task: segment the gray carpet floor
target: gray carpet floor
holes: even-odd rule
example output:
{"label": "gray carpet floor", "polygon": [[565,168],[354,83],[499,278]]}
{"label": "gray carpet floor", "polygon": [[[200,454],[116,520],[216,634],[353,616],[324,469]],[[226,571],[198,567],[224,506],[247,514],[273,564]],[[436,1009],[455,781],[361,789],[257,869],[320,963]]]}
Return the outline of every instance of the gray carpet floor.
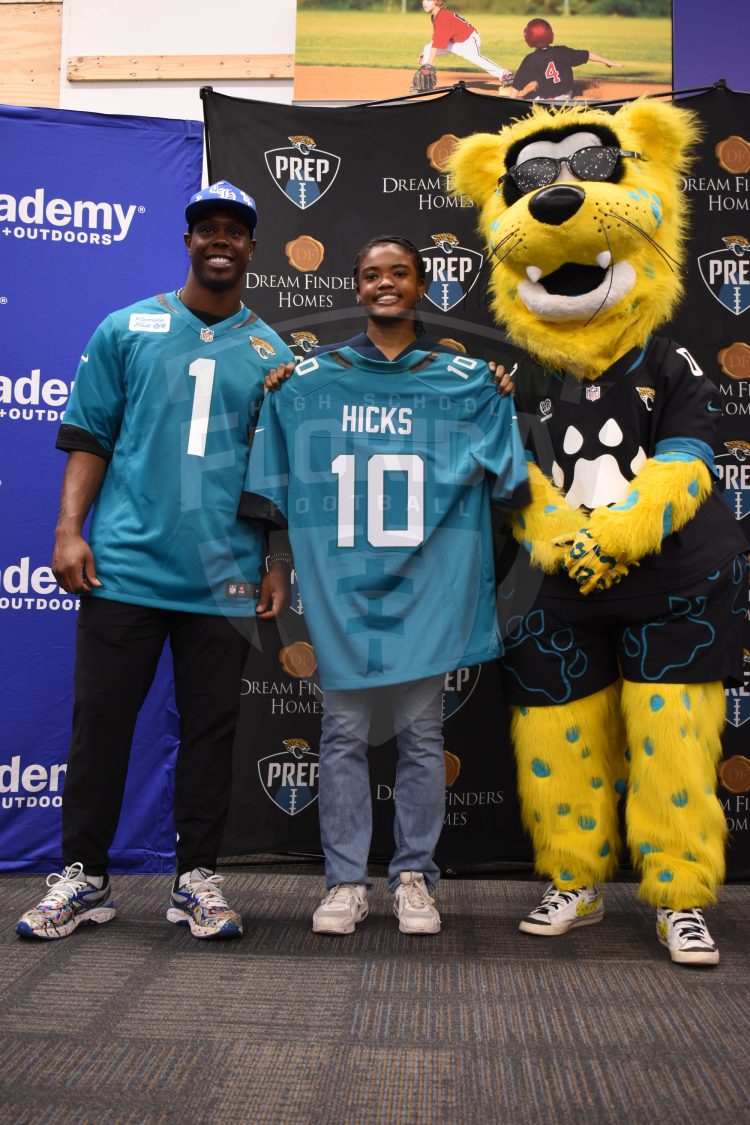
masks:
{"label": "gray carpet floor", "polygon": [[186,1122],[313,1123],[452,1123],[599,1122],[678,1123],[710,1118],[725,1123],[750,1122],[749,886],[729,886],[707,918],[723,954],[720,966],[704,970],[674,966],[654,936],[654,912],[637,901],[635,885],[620,882],[607,888],[605,921],[553,940],[518,933],[517,921],[538,899],[541,886],[526,880],[487,878],[443,880],[439,900],[445,928],[437,937],[400,935],[384,880],[376,879],[369,918],[348,938],[313,935],[309,918],[324,890],[318,867],[308,870],[228,870],[223,890],[245,918],[245,938],[228,943],[200,942],[165,920],[167,876],[119,876],[114,882],[118,918],[106,926],[81,929],[61,942],[19,940],[12,931],[17,916],[42,896],[43,878],[0,876],[0,1121],[18,1123]]}

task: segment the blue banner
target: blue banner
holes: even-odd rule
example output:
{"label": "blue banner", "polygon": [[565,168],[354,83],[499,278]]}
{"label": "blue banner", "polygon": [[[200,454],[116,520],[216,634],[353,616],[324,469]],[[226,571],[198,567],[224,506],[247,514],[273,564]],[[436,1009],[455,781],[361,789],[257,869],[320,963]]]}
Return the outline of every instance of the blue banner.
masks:
{"label": "blue banner", "polygon": [[[80,356],[93,329],[112,310],[181,284],[189,265],[182,241],[184,205],[201,181],[202,125],[195,122],[0,106],[0,148],[4,155],[0,183],[0,513],[3,528],[0,561],[0,680],[4,694],[0,770],[0,871],[47,871],[60,864],[60,811],[72,707],[72,670],[77,599],[59,589],[49,565],[64,456],[53,448]],[[112,871],[164,871],[173,867],[172,777],[177,734],[169,661],[165,658],[137,728],[123,814],[112,854]]]}

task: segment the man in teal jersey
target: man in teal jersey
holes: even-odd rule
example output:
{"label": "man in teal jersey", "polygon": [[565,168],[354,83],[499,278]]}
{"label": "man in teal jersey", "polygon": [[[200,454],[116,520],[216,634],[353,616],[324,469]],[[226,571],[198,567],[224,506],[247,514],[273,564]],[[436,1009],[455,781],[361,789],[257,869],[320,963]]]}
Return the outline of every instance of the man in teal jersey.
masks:
{"label": "man in teal jersey", "polygon": [[[106,922],[116,914],[107,873],[109,849],[118,824],[134,727],[167,637],[172,651],[181,740],[175,768],[176,875],[166,917],[201,938],[241,936],[241,919],[223,897],[215,867],[229,802],[232,746],[239,704],[239,683],[255,620],[278,617],[288,603],[289,554],[268,549],[259,526],[237,517],[247,467],[250,435],[262,402],[264,375],[294,358],[278,336],[241,302],[244,274],[255,247],[256,206],[249,194],[223,181],[195,194],[186,208],[189,273],[183,289],[146,299],[109,315],[95,331],[82,358],[56,447],[68,452],[51,568],[63,589],[82,596],[77,635],[73,729],[63,800],[62,873],[48,876],[49,893],[15,927],[21,936],[51,939],[67,936],[79,925]],[[96,500],[88,543],[82,525]]]}

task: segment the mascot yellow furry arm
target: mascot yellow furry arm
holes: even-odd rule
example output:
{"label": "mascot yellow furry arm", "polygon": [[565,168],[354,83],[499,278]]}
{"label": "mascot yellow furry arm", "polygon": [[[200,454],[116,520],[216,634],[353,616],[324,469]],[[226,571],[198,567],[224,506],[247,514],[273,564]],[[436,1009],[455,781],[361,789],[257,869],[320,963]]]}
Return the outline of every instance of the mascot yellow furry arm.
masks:
{"label": "mascot yellow furry arm", "polygon": [[[642,100],[626,106],[614,115],[579,105],[555,112],[535,106],[531,114],[495,135],[476,134],[460,142],[452,161],[455,191],[470,197],[480,208],[479,224],[493,264],[491,284],[493,311],[513,339],[543,365],[572,374],[584,384],[594,384],[628,349],[645,347],[654,328],[669,316],[682,293],[679,269],[683,254],[685,214],[678,186],[688,151],[698,133],[693,115],[667,104]],[[688,523],[712,491],[711,471],[698,454],[680,441],[644,461],[624,491],[591,510],[579,505],[578,519],[567,516],[568,503],[553,481],[531,476],[533,502],[514,522],[513,535],[527,548],[534,564],[551,573],[563,563],[583,593],[607,588],[608,582],[583,582],[574,558],[565,558],[576,540],[575,531],[588,530],[593,552],[623,575],[625,566],[660,551],[664,537]],[[528,199],[528,193],[544,185],[554,163],[555,187]],[[591,180],[584,194],[570,160]],[[525,162],[517,181],[507,170]],[[582,138],[583,154],[575,154]]]}
{"label": "mascot yellow furry arm", "polygon": [[529,552],[532,563],[548,573],[553,573],[561,567],[567,552],[562,544],[577,533],[583,526],[582,513],[569,507],[564,496],[541,471],[534,462],[528,462],[531,501],[527,507],[513,514],[511,521],[512,536]]}

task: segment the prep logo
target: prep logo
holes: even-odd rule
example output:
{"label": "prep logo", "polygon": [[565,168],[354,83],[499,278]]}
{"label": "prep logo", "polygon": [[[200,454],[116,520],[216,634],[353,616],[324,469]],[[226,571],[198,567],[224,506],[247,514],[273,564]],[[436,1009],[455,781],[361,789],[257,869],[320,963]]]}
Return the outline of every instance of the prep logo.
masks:
{"label": "prep logo", "polygon": [[9,762],[0,764],[0,805],[1,809],[26,808],[45,809],[51,807],[59,808],[62,804],[62,791],[67,765],[63,763],[51,763],[47,765],[33,763],[24,766],[20,755],[14,755]]}
{"label": "prep logo", "polygon": [[481,672],[481,665],[469,667],[463,667],[446,674],[444,682],[442,701],[442,717],[444,721],[454,716],[470,698],[476,688]]}
{"label": "prep logo", "polygon": [[725,248],[715,250],[699,256],[698,263],[701,276],[708,289],[724,308],[735,315],[739,316],[750,308],[750,241],[742,235],[730,235],[722,238]]}
{"label": "prep logo", "polygon": [[299,616],[304,616],[304,608],[296,570],[294,567],[291,572],[290,581],[290,600],[289,609]]}
{"label": "prep logo", "polygon": [[317,148],[315,140],[310,136],[296,135],[288,138],[292,147],[269,150],[264,154],[268,169],[275,183],[286,197],[302,210],[307,209],[323,197],[332,185],[339,171],[341,160],[339,156]]}
{"label": "prep logo", "polygon": [[119,202],[97,202],[89,200],[68,200],[60,197],[48,198],[43,187],[38,187],[30,194],[19,197],[9,194],[0,193],[0,235],[19,239],[74,243],[105,246],[123,241],[127,236],[136,213],[145,213],[145,207],[134,204],[123,204]]}
{"label": "prep logo", "polygon": [[313,803],[318,796],[318,754],[313,753],[308,742],[300,737],[282,740],[283,751],[259,760],[258,767],[260,781],[265,793],[278,808],[289,816],[295,816]]}
{"label": "prep logo", "polygon": [[461,246],[456,235],[451,233],[440,233],[432,235],[434,245],[420,250],[425,265],[427,286],[426,296],[436,308],[444,312],[448,311],[460,302],[470,291],[478,279],[483,261],[482,255],[477,251]]}
{"label": "prep logo", "polygon": [[724,688],[727,701],[727,721],[737,729],[750,719],[750,650],[743,648],[743,681],[742,686],[733,688]]}
{"label": "prep logo", "polygon": [[737,520],[743,520],[750,512],[750,442],[740,439],[723,442],[726,453],[716,455],[715,459],[718,472],[723,485],[723,498]]}
{"label": "prep logo", "polygon": [[49,566],[40,566],[32,569],[30,556],[24,556],[18,562],[5,566],[0,573],[0,610],[72,611],[79,609],[79,599],[63,590],[58,584]]}
{"label": "prep logo", "polygon": [[41,369],[31,369],[30,374],[14,378],[0,374],[0,419],[8,419],[12,421],[62,421],[73,384],[57,378],[42,380]]}

